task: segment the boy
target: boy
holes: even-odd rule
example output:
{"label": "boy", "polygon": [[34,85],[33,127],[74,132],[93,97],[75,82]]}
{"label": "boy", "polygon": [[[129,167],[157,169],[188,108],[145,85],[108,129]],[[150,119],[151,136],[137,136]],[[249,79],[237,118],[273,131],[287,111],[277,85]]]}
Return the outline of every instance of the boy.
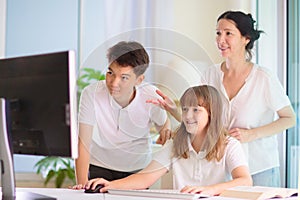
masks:
{"label": "boy", "polygon": [[[151,147],[150,128],[153,123],[160,132],[160,136],[157,143],[164,144],[170,136],[169,132],[164,130],[170,129],[170,125],[165,111],[157,106],[146,103],[146,100],[158,96],[155,92],[157,88],[149,84],[143,83],[144,77],[144,73],[148,67],[149,63],[149,57],[142,45],[136,42],[125,42],[123,41],[110,48],[107,54],[109,64],[105,80],[87,86],[82,93],[79,108],[79,157],[75,160],[77,185],[72,188],[77,189],[82,189],[84,184],[88,181],[88,174],[90,179],[101,176],[109,180],[113,180],[125,177],[142,169],[151,161]],[[93,132],[93,128],[97,130]]]}

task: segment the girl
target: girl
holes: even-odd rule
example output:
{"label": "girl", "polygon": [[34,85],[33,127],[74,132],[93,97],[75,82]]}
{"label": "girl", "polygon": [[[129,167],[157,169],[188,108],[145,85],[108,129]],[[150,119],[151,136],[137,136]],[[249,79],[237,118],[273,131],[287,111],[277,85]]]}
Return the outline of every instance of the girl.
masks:
{"label": "girl", "polygon": [[152,162],[144,169],[138,173],[125,178],[112,181],[108,181],[102,178],[91,179],[86,185],[86,189],[94,188],[99,184],[105,185],[99,192],[104,192],[111,188],[118,189],[144,189],[149,187],[172,168],[174,176],[173,179],[174,189],[180,189],[181,192],[192,193],[202,193],[210,195],[218,195],[224,190],[228,188],[240,185],[252,185],[252,181],[240,143],[235,139],[227,136],[226,132],[222,125],[222,104],[220,96],[216,89],[210,86],[204,85],[202,86],[192,87],[186,90],[180,100],[182,111],[182,121],[180,126],[175,133],[174,139],[165,144],[161,150],[155,154]]}

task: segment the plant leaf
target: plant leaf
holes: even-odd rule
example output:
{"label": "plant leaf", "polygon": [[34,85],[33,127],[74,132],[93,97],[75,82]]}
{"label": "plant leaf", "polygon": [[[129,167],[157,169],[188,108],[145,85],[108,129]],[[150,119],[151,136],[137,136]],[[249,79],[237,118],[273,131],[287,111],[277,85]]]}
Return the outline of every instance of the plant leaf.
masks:
{"label": "plant leaf", "polygon": [[44,182],[44,185],[47,185],[51,178],[55,176],[56,174],[57,173],[53,170],[50,170],[47,175]]}
{"label": "plant leaf", "polygon": [[63,183],[66,176],[65,174],[65,170],[62,170],[58,171],[58,172],[55,183],[56,187],[56,188],[60,188],[62,186],[62,182]]}

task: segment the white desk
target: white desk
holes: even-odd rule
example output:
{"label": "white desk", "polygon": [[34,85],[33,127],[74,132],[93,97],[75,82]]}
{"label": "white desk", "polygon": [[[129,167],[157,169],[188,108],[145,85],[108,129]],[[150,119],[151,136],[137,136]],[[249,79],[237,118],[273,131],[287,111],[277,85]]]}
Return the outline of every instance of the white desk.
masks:
{"label": "white desk", "polygon": [[[17,188],[16,191],[19,192],[31,192],[56,198],[58,200],[110,200],[121,200],[119,199],[126,200],[160,200],[158,199],[165,200],[169,200],[171,199],[156,198],[136,197],[130,196],[126,196],[114,195],[106,193],[87,194],[82,190],[77,190],[65,189],[59,188],[61,189],[51,188]],[[239,200],[235,198],[214,197],[210,197],[212,198],[206,198],[204,199],[215,200]],[[297,200],[297,197],[293,197],[287,199],[291,200]]]}
{"label": "white desk", "polygon": [[[171,199],[155,198],[140,197],[126,196],[114,195],[106,193],[87,194],[82,190],[61,189],[51,188],[17,188],[16,191],[21,192],[31,192],[48,196],[53,197],[58,199],[56,200],[121,200],[119,199],[126,200],[169,200]],[[206,198],[208,199],[212,199],[233,200],[232,198],[211,197],[213,198]],[[234,200],[235,200],[239,200],[235,198]]]}

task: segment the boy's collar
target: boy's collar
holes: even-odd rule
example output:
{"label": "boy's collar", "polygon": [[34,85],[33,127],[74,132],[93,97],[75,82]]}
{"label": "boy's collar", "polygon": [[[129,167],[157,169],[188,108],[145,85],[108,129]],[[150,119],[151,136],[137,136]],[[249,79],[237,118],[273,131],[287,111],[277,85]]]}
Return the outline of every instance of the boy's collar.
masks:
{"label": "boy's collar", "polygon": [[110,103],[112,107],[112,108],[117,109],[128,109],[129,105],[131,105],[134,101],[136,99],[137,93],[136,87],[135,86],[133,97],[129,103],[124,107],[123,107],[114,99],[112,95],[109,94],[109,97]]}

